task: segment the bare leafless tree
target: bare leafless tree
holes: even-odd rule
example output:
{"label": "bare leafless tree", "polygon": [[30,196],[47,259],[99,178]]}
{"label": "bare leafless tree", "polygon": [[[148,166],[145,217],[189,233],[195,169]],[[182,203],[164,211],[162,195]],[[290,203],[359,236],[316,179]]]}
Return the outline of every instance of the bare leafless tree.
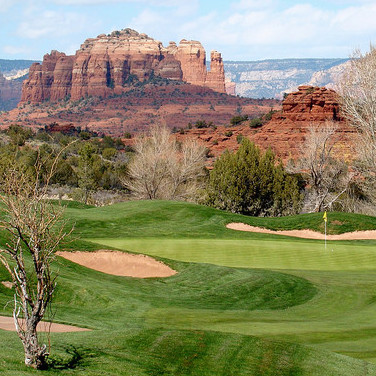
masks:
{"label": "bare leafless tree", "polygon": [[0,250],[0,260],[10,274],[15,290],[13,316],[16,329],[24,347],[25,359],[25,365],[38,369],[45,368],[48,351],[46,344],[41,344],[38,338],[37,325],[42,320],[51,301],[56,285],[56,276],[51,269],[51,265],[55,257],[55,251],[61,242],[69,233],[65,230],[65,223],[62,219],[63,208],[50,202],[46,199],[49,182],[55,170],[57,159],[53,162],[51,169],[44,180],[42,176],[42,164],[39,157],[35,167],[35,175],[31,176],[24,173],[23,169],[15,167],[10,169],[1,177],[0,188],[0,198],[3,213],[0,225],[8,234],[6,246]]}
{"label": "bare leafless tree", "polygon": [[135,156],[129,165],[128,176],[123,178],[123,182],[126,187],[131,190],[136,197],[144,199],[191,199],[197,192],[201,185],[202,180],[205,175],[205,148],[192,139],[187,139],[180,143],[172,136],[170,131],[165,127],[153,126],[148,134],[138,138],[135,144]]}
{"label": "bare leafless tree", "polygon": [[295,172],[301,172],[305,175],[307,184],[307,191],[308,211],[321,211],[325,209],[330,209],[346,190],[352,177],[348,170],[346,163],[342,160],[335,158],[335,147],[338,141],[338,138],[336,133],[338,128],[336,124],[328,121],[324,125],[320,124],[312,124],[308,131],[305,141],[301,149],[301,157],[296,165],[289,169]]}
{"label": "bare leafless tree", "polygon": [[357,49],[353,54],[348,67],[337,85],[340,96],[342,115],[348,120],[349,124],[355,127],[359,133],[355,143],[359,161],[354,165],[362,177],[359,181],[363,189],[373,201],[376,201],[376,99],[376,48],[371,45],[370,51],[364,54]]}

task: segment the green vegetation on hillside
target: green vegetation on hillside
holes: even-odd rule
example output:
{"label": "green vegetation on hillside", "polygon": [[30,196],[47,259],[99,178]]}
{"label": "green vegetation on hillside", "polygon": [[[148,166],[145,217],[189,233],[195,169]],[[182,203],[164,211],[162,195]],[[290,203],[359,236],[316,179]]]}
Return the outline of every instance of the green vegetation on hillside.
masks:
{"label": "green vegetation on hillside", "polygon": [[[35,164],[38,157],[44,165],[41,177],[42,182],[45,174],[50,168],[52,162],[62,148],[69,147],[65,149],[58,162],[56,172],[51,181],[51,194],[62,196],[66,195],[77,200],[87,203],[88,199],[91,203],[102,204],[121,191],[126,192],[119,179],[125,174],[132,149],[125,146],[120,139],[102,135],[101,139],[96,133],[74,128],[67,134],[42,130],[34,133],[31,129],[13,125],[3,132],[3,136],[0,142],[0,174],[6,173],[9,165],[18,166],[28,174],[35,175]],[[50,127],[59,126],[54,122]]]}

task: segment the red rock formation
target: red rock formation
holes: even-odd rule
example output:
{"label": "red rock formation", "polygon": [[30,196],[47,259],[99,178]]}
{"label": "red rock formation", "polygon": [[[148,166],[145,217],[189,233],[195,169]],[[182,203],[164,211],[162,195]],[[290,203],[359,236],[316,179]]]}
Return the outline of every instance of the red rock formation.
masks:
{"label": "red rock formation", "polygon": [[153,124],[165,124],[171,128],[186,128],[189,123],[194,124],[198,121],[212,122],[217,126],[231,123],[230,119],[241,112],[253,117],[269,111],[271,107],[279,108],[279,102],[275,100],[263,100],[230,96],[216,92],[206,87],[173,81],[161,82],[158,86],[151,83],[136,86],[121,96],[112,96],[107,98],[89,97],[81,101],[61,101],[57,105],[47,101],[36,105],[24,103],[6,114],[0,114],[0,127],[7,127],[13,123],[38,129],[55,122],[59,124],[71,124],[76,127],[116,136],[120,136],[127,132],[135,133],[146,130]]}
{"label": "red rock formation", "polygon": [[352,152],[352,146],[356,132],[352,127],[348,126],[344,120],[339,117],[339,103],[337,93],[333,90],[323,87],[299,86],[298,91],[288,95],[283,102],[282,107],[282,112],[274,114],[271,121],[263,126],[252,138],[256,143],[265,147],[270,147],[285,161],[298,158],[302,151],[301,149],[304,143],[307,133],[311,127],[323,127],[327,121],[333,121],[338,125],[338,132],[341,142],[342,157],[351,159]]}
{"label": "red rock formation", "polygon": [[288,95],[283,102],[282,109],[282,113],[281,117],[293,121],[314,121],[335,120],[339,120],[339,106],[338,95],[334,90],[323,87],[299,86],[298,91]]}
{"label": "red rock formation", "polygon": [[78,129],[71,124],[58,124],[57,122],[46,125],[44,128],[45,131],[49,133],[57,133],[59,132],[63,134],[70,135],[78,134],[79,133]]}
{"label": "red rock formation", "polygon": [[304,143],[310,127],[323,127],[326,121],[334,121],[338,127],[337,135],[340,141],[337,151],[345,160],[351,160],[354,154],[352,148],[355,138],[356,132],[354,128],[349,126],[338,116],[339,106],[337,94],[332,90],[317,87],[301,86],[298,91],[288,95],[282,105],[282,111],[274,114],[271,121],[256,129],[250,128],[249,121],[235,127],[226,127],[220,126],[215,129],[209,128],[188,130],[180,138],[192,136],[201,140],[215,158],[221,155],[225,149],[236,151],[239,146],[239,136],[246,137],[265,150],[269,147],[286,163],[290,159],[297,159],[301,154]]}
{"label": "red rock formation", "polygon": [[195,85],[204,86],[219,92],[225,93],[224,72],[223,63],[220,53],[213,51],[211,55],[211,70],[207,72],[206,61],[206,53],[200,42],[182,40],[178,46],[172,41],[166,49],[159,41],[130,29],[114,32],[110,35],[101,34],[96,38],[88,38],[73,57],[54,51],[44,56],[43,64],[33,64],[30,69],[29,78],[24,84],[21,102],[39,103],[47,99],[56,101],[69,96],[74,100],[87,96],[99,96],[106,97],[112,94],[119,94],[128,90],[127,86],[136,79],[142,81],[149,79],[154,75],[174,80],[182,80]]}
{"label": "red rock formation", "polygon": [[211,59],[210,70],[207,74],[205,82],[205,86],[206,86],[214,90],[222,93],[226,92],[225,81],[223,80],[224,74],[224,67],[222,58],[220,53],[214,50],[215,51],[211,51]]}
{"label": "red rock formation", "polygon": [[206,56],[205,51],[203,47],[200,42],[196,41],[188,41],[183,39],[180,43],[175,54],[175,58],[181,62],[182,69],[183,75],[183,80],[190,83],[195,85],[204,86],[206,78],[207,73],[206,62]]}
{"label": "red rock formation", "polygon": [[[67,58],[65,54],[54,50],[49,54],[44,55],[43,64],[37,63],[32,64],[29,70],[29,78],[24,81],[22,91],[21,102],[26,102],[37,103],[48,99],[57,98],[58,83],[54,85],[55,71],[58,60]],[[57,71],[57,76],[59,76],[61,68]],[[68,94],[64,94],[60,99],[62,99]],[[60,85],[65,85],[61,81],[60,79]],[[51,88],[55,89],[51,94]]]}
{"label": "red rock formation", "polygon": [[55,66],[53,78],[53,82],[51,86],[50,99],[54,101],[64,98],[70,95],[70,92],[72,80],[72,70],[74,61],[73,56],[68,56],[62,55],[57,61]]}

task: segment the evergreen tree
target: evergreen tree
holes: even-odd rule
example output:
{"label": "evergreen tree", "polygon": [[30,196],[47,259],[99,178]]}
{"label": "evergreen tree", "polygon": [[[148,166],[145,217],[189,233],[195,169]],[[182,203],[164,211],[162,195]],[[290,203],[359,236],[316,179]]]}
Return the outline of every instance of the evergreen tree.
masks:
{"label": "evergreen tree", "polygon": [[215,163],[211,172],[207,188],[207,205],[233,212],[256,216],[295,214],[299,211],[302,197],[298,179],[294,176],[286,173],[281,163],[276,163],[275,155],[270,149],[262,154],[259,148],[248,140],[244,139],[239,149],[236,153],[225,152]]}
{"label": "evergreen tree", "polygon": [[95,150],[92,144],[88,143],[84,143],[79,152],[78,169],[77,167],[78,183],[79,187],[83,190],[84,194],[84,200],[85,204],[87,203],[90,191],[96,187],[97,181],[95,178],[95,171],[94,167],[95,157]]}

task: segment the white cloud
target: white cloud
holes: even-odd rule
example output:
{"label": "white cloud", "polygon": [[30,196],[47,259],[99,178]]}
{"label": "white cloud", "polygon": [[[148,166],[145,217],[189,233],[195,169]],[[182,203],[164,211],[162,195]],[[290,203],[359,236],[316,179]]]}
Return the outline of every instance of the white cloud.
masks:
{"label": "white cloud", "polygon": [[182,4],[180,0],[53,0],[54,4],[67,5],[95,5],[100,4],[123,3],[141,3],[149,5],[162,6],[179,6]]}
{"label": "white cloud", "polygon": [[[222,51],[225,59],[239,58],[244,59],[254,57],[257,53],[257,58],[303,56],[346,56],[355,47],[367,48],[368,42],[375,42],[376,34],[376,0],[327,0],[323,1],[305,0],[301,1],[271,0],[172,0],[0,0],[0,12],[7,8],[10,15],[14,4],[22,4],[22,12],[16,15],[19,24],[13,22],[6,35],[16,35],[33,40],[40,46],[44,43],[44,39],[49,39],[49,46],[55,45],[67,48],[71,51],[87,37],[110,31],[110,27],[121,29],[128,26],[134,28],[166,43],[170,40],[193,39],[201,41],[207,50],[214,49]],[[112,18],[100,13],[100,4],[113,4],[119,13]],[[87,6],[86,10],[78,14],[82,7],[71,7],[75,5]],[[18,44],[9,40],[1,44]],[[21,40],[20,45],[26,44]],[[139,13],[130,13],[138,10]],[[119,16],[124,12],[124,17]]]}
{"label": "white cloud", "polygon": [[153,30],[157,30],[159,29],[161,24],[162,24],[166,21],[164,17],[161,13],[153,11],[149,9],[145,9],[147,10],[142,11],[138,16],[132,19],[130,23],[130,27],[140,31],[148,30],[148,34],[153,32]]}
{"label": "white cloud", "polygon": [[184,1],[178,2],[175,7],[177,9],[173,10],[173,12],[176,17],[186,17],[190,15],[195,14],[199,9],[199,1],[197,0],[191,0],[189,1]]}
{"label": "white cloud", "polygon": [[[226,17],[220,18],[218,13],[213,17],[201,17],[185,23],[178,29],[190,32],[200,30],[200,40],[205,44],[210,44],[219,50],[229,51],[238,56],[256,53],[265,55],[257,58],[281,57],[318,56],[347,56],[356,41],[370,42],[370,35],[375,39],[376,29],[376,5],[374,1],[362,0],[356,5],[341,6],[336,8],[320,6],[309,0],[293,5],[277,0],[267,0],[263,2],[255,0],[239,0],[230,7]],[[233,56],[223,56],[228,59]],[[327,0],[333,2],[337,0]]]}
{"label": "white cloud", "polygon": [[276,1],[274,0],[262,0],[264,1],[256,0],[241,0],[238,2],[236,2],[232,4],[232,8],[234,9],[241,10],[256,10],[268,8],[274,5],[276,5]]}
{"label": "white cloud", "polygon": [[356,33],[367,33],[367,34],[376,32],[376,25],[375,21],[376,17],[376,4],[372,3],[372,4],[355,7],[353,6],[342,10],[337,13],[333,18],[331,22],[333,28],[338,30],[347,34]]}
{"label": "white cloud", "polygon": [[4,12],[8,11],[9,8],[16,3],[17,3],[17,0],[0,0],[0,12]]}
{"label": "white cloud", "polygon": [[30,12],[28,14],[26,20],[20,23],[17,34],[25,38],[35,39],[42,37],[59,37],[75,33],[76,32],[85,29],[89,24],[84,16],[74,13],[63,13],[55,11],[47,10],[37,14]]}
{"label": "white cloud", "polygon": [[9,46],[4,46],[2,49],[4,53],[12,55],[23,54],[27,54],[31,51],[29,47],[19,46],[13,46],[7,45]]}

